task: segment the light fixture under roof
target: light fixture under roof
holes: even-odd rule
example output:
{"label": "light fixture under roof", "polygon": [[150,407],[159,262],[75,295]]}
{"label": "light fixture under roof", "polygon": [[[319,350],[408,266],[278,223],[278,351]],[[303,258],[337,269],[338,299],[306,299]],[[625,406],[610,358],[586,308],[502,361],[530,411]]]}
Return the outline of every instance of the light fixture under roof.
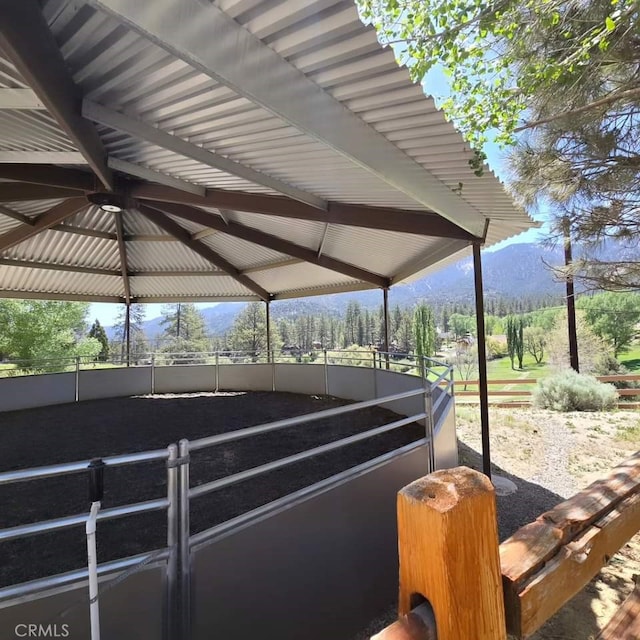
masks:
{"label": "light fixture under roof", "polygon": [[118,213],[122,211],[126,208],[126,202],[123,196],[115,193],[101,192],[96,192],[87,195],[87,199],[93,204],[97,206],[103,211],[113,213]]}

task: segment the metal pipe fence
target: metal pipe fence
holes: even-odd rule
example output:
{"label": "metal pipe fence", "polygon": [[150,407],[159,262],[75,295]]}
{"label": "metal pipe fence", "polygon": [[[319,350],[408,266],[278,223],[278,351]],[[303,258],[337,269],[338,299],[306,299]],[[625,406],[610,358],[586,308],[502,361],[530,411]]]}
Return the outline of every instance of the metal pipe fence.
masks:
{"label": "metal pipe fence", "polygon": [[[418,388],[295,417],[189,441],[185,439],[161,449],[104,457],[103,462],[108,468],[162,460],[166,460],[167,496],[105,509],[100,512],[97,520],[102,521],[156,511],[165,511],[167,520],[167,547],[137,557],[100,565],[100,573],[122,571],[121,575],[101,587],[101,591],[107,590],[132,573],[143,568],[153,561],[165,563],[165,626],[168,637],[186,640],[189,636],[192,538],[190,528],[190,500],[312,457],[351,445],[423,420],[425,425],[425,442],[429,448],[429,470],[435,469],[434,439],[439,425],[435,417],[436,412],[453,392],[453,374],[449,365],[428,359],[415,359],[412,371],[421,371],[422,380]],[[423,398],[423,410],[383,425],[196,486],[190,487],[190,452],[328,418],[344,415],[367,408],[419,397]],[[0,486],[21,482],[88,472],[90,459],[60,464],[0,472]],[[219,368],[225,364],[269,364],[272,368],[272,388],[276,387],[275,365],[277,358],[273,354],[267,363],[266,354],[215,353],[179,355],[184,365],[206,362],[215,366],[215,388],[219,388]],[[86,521],[87,514],[76,514],[49,520],[0,529],[0,543],[19,538],[61,530],[80,525]],[[86,569],[59,576],[50,576],[29,582],[0,589],[0,607],[11,601],[23,599],[56,585],[86,578],[87,573]],[[354,355],[325,351],[317,361],[318,366],[324,366],[324,391],[329,392],[328,370],[332,366],[354,366]],[[393,355],[375,352],[355,359],[373,369],[381,367],[383,358]],[[151,354],[146,363],[132,363],[133,366],[149,366],[153,371],[167,354]],[[78,378],[83,368],[93,364],[78,358],[72,361],[76,372],[76,400],[78,400]],[[177,364],[178,357],[162,361],[171,366]],[[202,532],[197,539],[203,541]]]}

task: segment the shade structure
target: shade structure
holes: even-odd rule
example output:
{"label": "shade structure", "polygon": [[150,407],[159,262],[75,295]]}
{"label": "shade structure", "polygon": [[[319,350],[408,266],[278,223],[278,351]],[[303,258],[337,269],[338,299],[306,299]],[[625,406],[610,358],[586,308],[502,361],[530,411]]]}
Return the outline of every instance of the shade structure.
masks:
{"label": "shade structure", "polygon": [[348,0],[88,0],[0,0],[0,245],[0,296],[52,298],[116,302],[269,300],[392,286],[423,274],[463,254],[475,242],[496,243],[534,225],[514,203],[488,166],[479,178],[468,165],[473,154],[453,126],[396,62],[392,51],[379,45],[374,30],[361,23],[355,5]]}

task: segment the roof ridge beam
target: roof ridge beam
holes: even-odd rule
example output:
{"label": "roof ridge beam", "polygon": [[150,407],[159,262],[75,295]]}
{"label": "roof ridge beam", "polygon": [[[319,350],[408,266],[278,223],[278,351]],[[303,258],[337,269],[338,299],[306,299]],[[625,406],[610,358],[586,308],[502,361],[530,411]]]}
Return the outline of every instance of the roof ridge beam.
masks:
{"label": "roof ridge beam", "polygon": [[268,292],[234,266],[227,260],[205,244],[192,238],[190,233],[183,227],[171,219],[160,210],[141,204],[136,208],[139,212],[196,253],[207,260],[215,266],[224,271],[245,287],[256,294],[262,299],[266,301],[272,298]]}
{"label": "roof ridge beam", "polygon": [[132,197],[139,199],[227,209],[280,217],[318,221],[319,222],[429,236],[471,241],[476,237],[435,213],[391,208],[354,205],[337,202],[329,202],[326,212],[285,197],[216,189],[208,189],[204,198],[159,185],[144,184],[131,186],[129,193]]}
{"label": "roof ridge beam", "polygon": [[14,246],[60,223],[65,219],[70,217],[87,206],[87,200],[83,197],[75,197],[67,200],[53,207],[36,218],[33,225],[22,225],[0,236],[0,252]]}
{"label": "roof ridge beam", "polygon": [[20,73],[72,141],[106,188],[113,189],[112,174],[106,163],[106,154],[94,125],[83,118],[79,111],[81,95],[68,70],[64,59],[42,13],[37,0],[0,0],[2,19],[0,23],[0,45]]}
{"label": "roof ridge beam", "polygon": [[259,185],[267,187],[294,199],[321,209],[326,208],[326,202],[317,196],[309,193],[219,154],[210,151],[164,131],[145,122],[84,99],[82,106],[82,113],[85,118],[125,133],[160,147],[214,168],[239,177]]}
{"label": "roof ridge beam", "polygon": [[[484,227],[484,217],[480,212],[359,117],[214,4],[191,1],[177,3],[173,0],[155,0],[151,12],[148,3],[125,0],[89,0],[90,4],[104,11],[150,41],[217,81],[342,155],[424,206],[438,213],[475,236],[480,236]],[[354,18],[358,14],[354,5]]]}
{"label": "roof ridge beam", "polygon": [[267,248],[333,271],[355,279],[367,282],[383,288],[390,286],[390,279],[325,255],[319,255],[316,251],[254,228],[248,227],[232,221],[226,222],[216,216],[201,209],[185,205],[165,203],[157,203],[158,208],[167,213],[216,230],[220,232]]}

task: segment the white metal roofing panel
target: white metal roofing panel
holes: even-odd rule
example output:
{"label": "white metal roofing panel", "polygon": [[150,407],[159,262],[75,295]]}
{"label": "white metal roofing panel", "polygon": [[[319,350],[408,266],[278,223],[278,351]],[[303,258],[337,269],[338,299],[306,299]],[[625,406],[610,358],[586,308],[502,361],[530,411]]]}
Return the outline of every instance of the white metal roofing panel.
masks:
{"label": "white metal roofing panel", "polygon": [[62,202],[62,199],[51,200],[29,201],[7,202],[3,204],[9,208],[28,217],[32,218],[44,213]]}
{"label": "white metal roofing panel", "polygon": [[270,262],[274,262],[286,259],[289,256],[240,239],[223,233],[217,233],[217,234],[203,238],[202,242],[218,253],[235,267],[241,270]]}
{"label": "white metal roofing panel", "polygon": [[306,289],[339,287],[348,284],[357,284],[358,280],[309,263],[286,266],[272,269],[267,271],[255,272],[251,274],[252,279],[275,294],[287,291],[305,288]]}
{"label": "white metal roofing panel", "polygon": [[4,215],[0,207],[0,234],[4,234],[12,229],[22,225],[20,221],[8,216]]}
{"label": "white metal roofing panel", "polygon": [[126,245],[128,268],[133,271],[194,271],[199,272],[213,271],[218,269],[204,258],[179,242],[128,241]]}
{"label": "white metal roofing panel", "polygon": [[83,211],[81,211],[64,221],[65,225],[83,228],[88,228],[108,233],[116,233],[114,214],[102,211],[99,207],[91,205]]}
{"label": "white metal roofing panel", "polygon": [[256,298],[255,294],[230,277],[224,276],[171,276],[153,277],[135,276],[130,279],[132,296],[141,297],[178,298],[182,297],[193,298],[214,298],[245,297]]}
{"label": "white metal roofing panel", "polygon": [[46,230],[12,247],[1,252],[2,257],[16,259],[66,265],[73,265],[109,269],[118,269],[120,264],[117,244],[114,240],[110,240],[52,230]]}
{"label": "white metal roofing panel", "polygon": [[57,271],[18,267],[0,266],[0,292],[5,291],[32,293],[81,295],[98,297],[105,296],[123,297],[124,293],[122,277]]}
{"label": "white metal roofing panel", "polygon": [[245,226],[260,230],[271,235],[278,236],[298,245],[317,250],[322,240],[326,223],[317,221],[295,220],[273,216],[233,211],[229,211],[229,219]]}
{"label": "white metal roofing panel", "polygon": [[332,224],[329,226],[323,247],[323,254],[342,260],[376,273],[392,276],[408,261],[416,260],[420,255],[428,256],[441,241],[441,239],[409,234],[376,230]]}

